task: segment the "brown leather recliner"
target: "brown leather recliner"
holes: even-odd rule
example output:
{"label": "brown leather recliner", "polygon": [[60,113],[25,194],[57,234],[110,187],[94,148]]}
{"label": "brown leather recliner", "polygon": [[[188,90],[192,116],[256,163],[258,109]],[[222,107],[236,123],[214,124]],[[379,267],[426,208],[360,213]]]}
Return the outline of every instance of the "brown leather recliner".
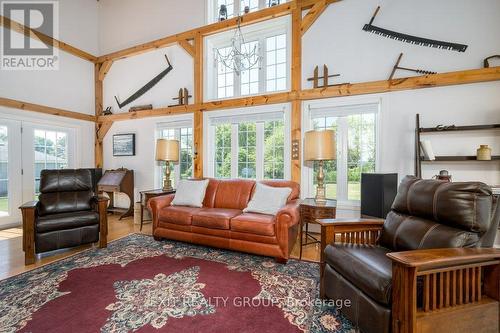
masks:
{"label": "brown leather recliner", "polygon": [[290,187],[292,191],[288,198],[287,205],[274,216],[270,215],[243,212],[251,198],[256,182],[252,180],[237,179],[227,180],[210,179],[204,199],[202,208],[179,206],[170,206],[175,194],[152,198],[149,202],[153,217],[153,236],[158,240],[165,238],[262,255],[275,257],[279,262],[286,262],[292,249],[297,236],[299,219],[299,200],[300,189],[299,184],[289,181],[272,180],[260,182],[266,185],[277,187]]}
{"label": "brown leather recliner", "polygon": [[106,247],[107,223],[107,217],[106,213],[108,198],[95,196],[95,182],[93,173],[88,169],[63,169],[61,170],[42,170],[40,177],[40,192],[39,201],[31,201],[21,206],[23,221],[23,250],[25,254],[25,264],[32,264],[35,260],[35,254],[99,241],[100,247]]}
{"label": "brown leather recliner", "polygon": [[[423,180],[408,176],[403,179],[392,207],[384,222],[366,219],[352,220],[321,220],[329,226],[331,244],[324,249],[322,268],[321,295],[330,299],[348,299],[353,304],[342,308],[341,312],[363,332],[459,332],[472,328],[481,333],[485,326],[498,331],[498,309],[500,274],[500,250],[479,248],[492,248],[500,219],[500,206],[487,185],[478,182],[452,183],[434,180]],[[490,309],[480,302],[491,301]]]}

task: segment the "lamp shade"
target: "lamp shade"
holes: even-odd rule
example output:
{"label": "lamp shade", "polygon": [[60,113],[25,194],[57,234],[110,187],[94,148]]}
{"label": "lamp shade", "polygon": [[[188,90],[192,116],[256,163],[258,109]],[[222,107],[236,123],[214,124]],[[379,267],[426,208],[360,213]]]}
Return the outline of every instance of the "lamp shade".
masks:
{"label": "lamp shade", "polygon": [[304,159],[308,161],[321,160],[332,160],[336,158],[336,151],[335,132],[332,130],[313,130],[305,133],[304,152]]}
{"label": "lamp shade", "polygon": [[173,161],[175,162],[179,160],[179,140],[159,139],[158,138],[156,146],[156,160],[161,161]]}

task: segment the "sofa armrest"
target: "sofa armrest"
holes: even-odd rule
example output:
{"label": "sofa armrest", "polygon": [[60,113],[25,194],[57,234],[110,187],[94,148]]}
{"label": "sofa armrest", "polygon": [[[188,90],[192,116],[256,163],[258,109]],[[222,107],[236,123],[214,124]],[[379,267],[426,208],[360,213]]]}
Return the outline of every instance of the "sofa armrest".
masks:
{"label": "sofa armrest", "polygon": [[37,215],[38,201],[32,201],[24,203],[20,208],[22,212],[23,246],[23,250],[25,253],[25,265],[33,264],[35,261],[35,226]]}
{"label": "sofa armrest", "polygon": [[415,250],[409,251],[388,253],[387,256],[394,262],[406,267],[413,267],[417,268],[417,271],[424,271],[446,267],[450,267],[487,262],[495,260],[500,260],[500,249],[490,248],[443,248],[441,249],[433,249]]}
{"label": "sofa armrest", "polygon": [[[498,302],[500,298],[500,249],[484,248],[441,248],[388,253],[387,255],[392,261],[392,323],[393,331],[410,332],[407,328],[424,315],[445,311],[449,313],[458,311],[466,305],[470,312],[484,304],[495,304],[495,313],[489,316],[498,318]],[[422,301],[418,303],[418,296]],[[465,321],[470,319],[464,316]],[[477,331],[483,331],[480,327]],[[483,309],[479,311],[487,311]]]}
{"label": "sofa armrest", "polygon": [[148,200],[147,207],[149,209],[153,211],[158,210],[162,208],[170,205],[174,198],[175,194],[166,194],[168,195],[157,196],[152,198]]}
{"label": "sofa armrest", "polygon": [[290,227],[300,222],[300,212],[299,207],[300,203],[299,200],[292,200],[279,210],[276,215],[276,219],[277,223],[281,224],[284,223],[289,227]]}
{"label": "sofa armrest", "polygon": [[154,197],[148,200],[147,207],[151,212],[152,214],[153,226],[153,234],[158,224],[158,220],[159,212],[162,208],[169,206],[173,200],[175,196],[175,194],[169,194],[165,195]]}
{"label": "sofa armrest", "polygon": [[384,223],[384,219],[374,218],[338,218],[334,219],[319,219],[315,221],[321,226],[321,252],[323,252],[327,245],[336,242],[358,244],[375,244],[382,229]]}

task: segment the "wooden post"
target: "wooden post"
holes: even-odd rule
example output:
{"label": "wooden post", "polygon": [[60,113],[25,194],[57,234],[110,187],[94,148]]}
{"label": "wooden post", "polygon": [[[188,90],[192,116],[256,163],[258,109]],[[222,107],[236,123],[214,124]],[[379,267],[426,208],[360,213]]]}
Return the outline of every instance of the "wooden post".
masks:
{"label": "wooden post", "polygon": [[[301,30],[302,18],[302,10],[299,5],[298,7],[294,8],[292,12],[292,48],[291,71],[291,87],[292,93],[296,94],[301,91],[301,85],[302,75],[301,69],[302,61],[301,57],[302,53],[302,34]],[[299,99],[292,100],[291,125],[291,141],[298,141],[300,147],[302,147],[301,138],[301,115],[302,103]],[[299,159],[291,159],[291,179],[296,182],[300,183],[301,177],[301,154],[299,153]]]}
{"label": "wooden post", "polygon": [[[103,108],[103,81],[99,79],[105,76],[100,75],[100,71],[102,64],[96,63],[94,66],[95,97],[95,114],[97,118],[101,115]],[[102,141],[98,138],[99,129],[99,125],[96,121],[95,128],[95,164],[96,168],[103,168],[103,148]]]}
{"label": "wooden post", "polygon": [[[203,114],[201,109],[199,109],[194,111],[193,126],[193,141],[195,154],[193,159],[194,175],[195,178],[203,178]],[[194,63],[194,94],[195,104],[201,105],[203,101],[203,36],[199,33],[195,36],[194,43],[195,52]]]}

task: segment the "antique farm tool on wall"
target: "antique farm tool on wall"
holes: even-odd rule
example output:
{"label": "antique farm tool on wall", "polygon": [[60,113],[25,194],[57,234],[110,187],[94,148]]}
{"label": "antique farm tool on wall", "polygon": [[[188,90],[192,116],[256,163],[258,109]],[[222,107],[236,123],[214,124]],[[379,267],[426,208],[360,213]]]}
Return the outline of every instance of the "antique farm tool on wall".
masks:
{"label": "antique farm tool on wall", "polygon": [[[336,77],[340,76],[340,74],[333,74],[329,75],[329,72],[326,63],[323,67],[323,76],[319,76],[319,68],[317,65],[314,70],[313,77],[307,79],[307,81],[312,81],[313,83],[313,88],[318,88],[332,86],[337,85],[339,84],[329,84],[329,78]],[[321,79],[323,82],[322,86],[319,83]]]}
{"label": "antique farm tool on wall", "polygon": [[488,68],[490,67],[489,60],[494,59],[496,59],[500,60],[500,55],[495,55],[485,58],[483,63],[484,67],[484,68]]}
{"label": "antique farm tool on wall", "polygon": [[173,68],[166,54],[165,57],[168,64],[168,67],[152,79],[136,92],[124,101],[125,102],[120,103],[117,97],[115,95],[115,99],[120,109],[132,102],[141,96],[149,90],[154,86],[173,69]]}
{"label": "antique farm tool on wall", "polygon": [[369,32],[370,32],[389,38],[394,39],[412,44],[443,49],[452,50],[456,51],[463,52],[467,49],[467,45],[436,40],[429,39],[405,34],[393,31],[376,26],[372,24],[374,20],[380,9],[380,6],[378,6],[373,15],[369,23],[364,25],[363,30]]}
{"label": "antique farm tool on wall", "polygon": [[183,105],[188,105],[189,103],[189,98],[193,97],[192,96],[191,94],[190,96],[187,88],[180,88],[178,93],[178,97],[172,99],[174,100],[178,100],[178,103],[173,105],[169,105],[169,107],[173,107]]}
{"label": "antique farm tool on wall", "polygon": [[403,55],[403,53],[400,53],[396,63],[393,68],[388,80],[392,80],[397,69],[402,70],[409,71],[421,74],[437,74],[436,72],[419,69],[415,69],[403,67],[399,66],[401,60]]}
{"label": "antique farm tool on wall", "polygon": [[153,105],[151,104],[146,104],[144,105],[140,105],[134,106],[129,109],[129,112],[132,112],[146,110],[151,110],[153,109]]}

